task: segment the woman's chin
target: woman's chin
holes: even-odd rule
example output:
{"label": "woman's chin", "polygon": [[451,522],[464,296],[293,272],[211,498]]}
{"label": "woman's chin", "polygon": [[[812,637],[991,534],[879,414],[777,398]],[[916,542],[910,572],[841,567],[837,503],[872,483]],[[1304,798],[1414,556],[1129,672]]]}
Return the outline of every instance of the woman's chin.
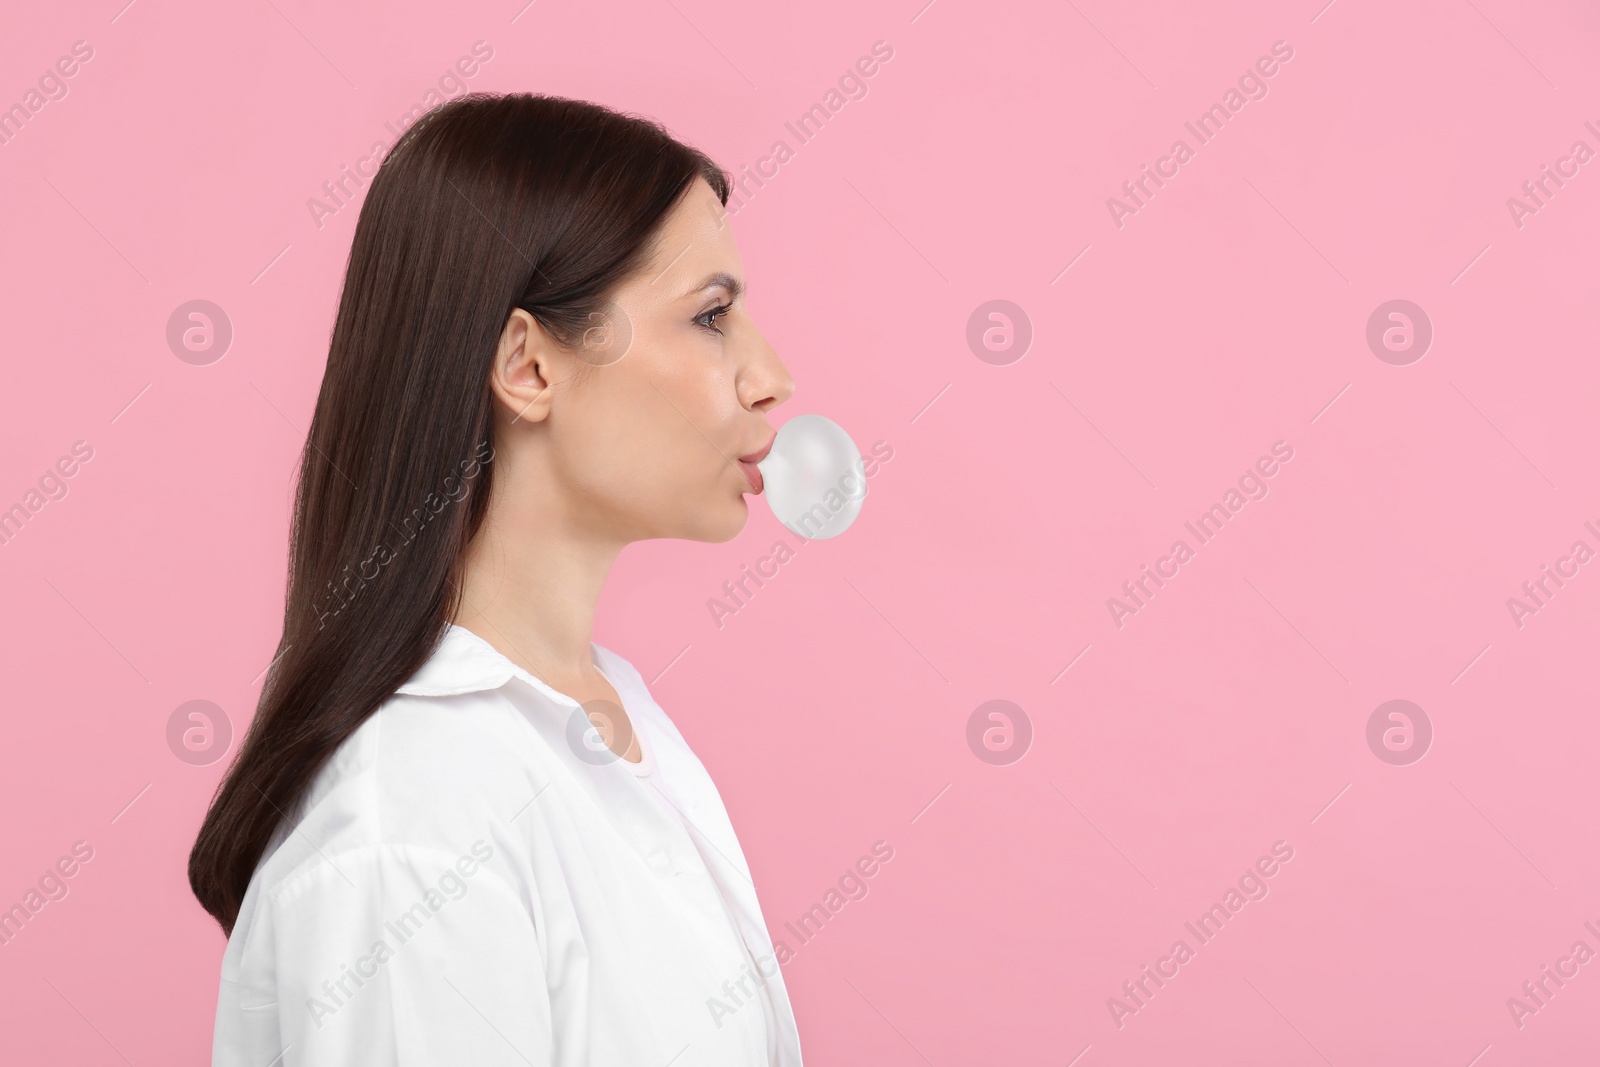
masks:
{"label": "woman's chin", "polygon": [[723,543],[731,540],[740,534],[748,522],[749,508],[745,498],[741,495],[731,503],[724,503],[708,508],[698,516],[693,532],[682,534],[686,539],[710,543]]}

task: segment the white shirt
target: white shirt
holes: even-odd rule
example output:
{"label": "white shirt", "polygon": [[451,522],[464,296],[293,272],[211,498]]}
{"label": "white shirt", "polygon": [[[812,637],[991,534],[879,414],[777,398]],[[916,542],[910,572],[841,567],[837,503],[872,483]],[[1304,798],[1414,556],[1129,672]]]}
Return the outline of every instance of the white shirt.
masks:
{"label": "white shirt", "polygon": [[429,661],[337,749],[254,873],[224,955],[213,1051],[215,1067],[346,1067],[352,1065],[515,1067],[800,1067],[795,1019],[742,851],[712,780],[630,663],[596,644],[593,660],[620,697],[644,753],[639,765],[612,756],[594,734],[580,704],[514,664],[473,632],[451,624]]}

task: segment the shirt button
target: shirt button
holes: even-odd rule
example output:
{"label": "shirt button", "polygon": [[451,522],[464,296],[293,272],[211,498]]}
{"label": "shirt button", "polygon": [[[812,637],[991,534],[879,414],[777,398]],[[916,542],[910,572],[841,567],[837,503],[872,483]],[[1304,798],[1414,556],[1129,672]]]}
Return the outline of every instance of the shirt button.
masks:
{"label": "shirt button", "polygon": [[676,875],[679,873],[670,850],[667,846],[661,845],[647,853],[646,858],[649,865],[656,873]]}

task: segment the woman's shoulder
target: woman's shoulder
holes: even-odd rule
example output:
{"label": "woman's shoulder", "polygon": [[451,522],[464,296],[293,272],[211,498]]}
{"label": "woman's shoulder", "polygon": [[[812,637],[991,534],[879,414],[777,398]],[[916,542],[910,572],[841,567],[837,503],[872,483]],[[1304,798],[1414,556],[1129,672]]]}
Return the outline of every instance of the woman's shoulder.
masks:
{"label": "woman's shoulder", "polygon": [[[337,867],[341,854],[361,863],[386,862],[409,853],[459,856],[486,832],[507,828],[548,784],[570,780],[574,763],[573,710],[538,680],[527,678],[476,636],[455,625],[444,634],[434,655],[346,738],[314,776],[304,796],[286,816],[251,885],[268,898],[292,891],[295,884],[339,879]],[[622,691],[628,706],[649,718],[671,747],[687,749],[676,727],[650,696],[645,680],[625,656],[596,644],[597,664]]]}
{"label": "woman's shoulder", "polygon": [[316,869],[329,878],[338,855],[363,853],[382,858],[407,852],[461,854],[487,829],[514,816],[526,797],[522,795],[544,765],[537,736],[518,725],[515,710],[498,690],[441,697],[396,692],[343,741],[312,780],[303,798],[285,818],[273,849],[257,870],[265,893],[276,893]]}

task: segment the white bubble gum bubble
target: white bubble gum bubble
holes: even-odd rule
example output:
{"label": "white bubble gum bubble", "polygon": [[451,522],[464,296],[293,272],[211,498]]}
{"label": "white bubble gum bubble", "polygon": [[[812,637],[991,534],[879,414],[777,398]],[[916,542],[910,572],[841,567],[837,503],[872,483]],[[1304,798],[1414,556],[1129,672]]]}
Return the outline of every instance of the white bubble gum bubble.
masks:
{"label": "white bubble gum bubble", "polygon": [[757,464],[763,480],[763,495],[777,519],[794,534],[813,540],[832,538],[848,529],[858,515],[868,487],[861,454],[849,435],[837,424],[819,414],[797,415],[779,428],[769,454]]}

